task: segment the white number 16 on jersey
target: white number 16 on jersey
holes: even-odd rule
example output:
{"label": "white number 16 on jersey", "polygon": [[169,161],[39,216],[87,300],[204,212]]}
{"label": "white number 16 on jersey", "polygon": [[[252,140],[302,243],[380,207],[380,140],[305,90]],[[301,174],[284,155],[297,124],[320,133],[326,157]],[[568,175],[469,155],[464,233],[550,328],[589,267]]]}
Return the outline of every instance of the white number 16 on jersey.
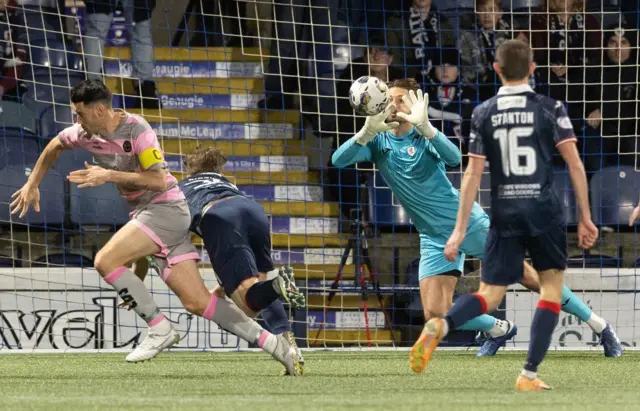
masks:
{"label": "white number 16 on jersey", "polygon": [[519,138],[531,136],[534,131],[534,127],[518,127],[507,130],[506,128],[496,129],[493,136],[499,142],[503,172],[505,176],[528,176],[534,174],[537,168],[536,159],[536,153],[533,147],[520,145]]}

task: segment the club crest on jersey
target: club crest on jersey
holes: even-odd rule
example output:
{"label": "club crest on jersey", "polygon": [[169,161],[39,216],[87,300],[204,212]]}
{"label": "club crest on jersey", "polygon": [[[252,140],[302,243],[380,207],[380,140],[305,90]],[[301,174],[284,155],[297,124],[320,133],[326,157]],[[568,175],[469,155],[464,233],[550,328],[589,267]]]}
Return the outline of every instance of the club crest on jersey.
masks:
{"label": "club crest on jersey", "polygon": [[129,141],[125,141],[123,144],[123,150],[127,153],[131,152],[132,148],[132,146],[130,142]]}
{"label": "club crest on jersey", "polygon": [[410,146],[407,148],[407,152],[410,156],[414,156],[415,154],[415,148],[412,146]]}

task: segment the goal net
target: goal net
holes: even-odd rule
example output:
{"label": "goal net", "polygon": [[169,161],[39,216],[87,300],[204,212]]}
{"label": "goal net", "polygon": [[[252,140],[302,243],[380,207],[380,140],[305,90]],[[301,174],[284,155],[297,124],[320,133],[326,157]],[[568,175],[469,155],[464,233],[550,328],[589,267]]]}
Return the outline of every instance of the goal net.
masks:
{"label": "goal net", "polygon": [[[26,182],[43,148],[60,130],[74,122],[68,89],[87,77],[102,78],[113,93],[113,106],[144,116],[158,135],[170,170],[179,180],[185,176],[184,157],[199,146],[221,148],[229,158],[224,173],[245,193],[264,206],[271,222],[272,257],[276,266],[291,265],[307,301],[306,309],[288,309],[291,326],[300,346],[314,348],[409,347],[417,338],[425,322],[418,284],[420,238],[404,210],[370,161],[339,170],[330,163],[333,151],[362,127],[365,119],[354,115],[348,101],[349,86],[359,76],[372,75],[386,82],[401,78],[415,78],[430,96],[429,115],[434,125],[462,150],[463,163],[446,171],[455,188],[459,188],[468,158],[469,119],[474,106],[496,94],[500,83],[492,67],[497,45],[509,38],[530,41],[538,68],[530,82],[535,91],[565,102],[588,174],[593,218],[602,233],[594,249],[585,254],[576,247],[576,206],[565,165],[557,158],[556,190],[566,207],[570,262],[565,281],[575,294],[615,328],[624,345],[634,346],[640,337],[640,317],[636,313],[637,267],[637,233],[628,220],[639,198],[640,178],[637,173],[638,97],[638,2],[610,0],[478,0],[393,2],[380,0],[199,0],[158,5],[149,0],[112,2],[67,0],[63,7],[55,0],[41,6],[9,5],[0,15],[3,74],[0,86],[0,352],[51,350],[132,350],[142,339],[148,326],[133,313],[119,307],[119,296],[93,269],[96,253],[129,218],[126,203],[111,185],[81,190],[65,176],[92,161],[92,154],[82,150],[65,151],[40,184],[40,213],[30,212],[23,218],[10,214],[11,195]],[[188,311],[152,270],[144,281],[158,304],[182,336],[177,350],[235,350],[249,348],[249,344]],[[515,321],[521,331],[508,346],[526,349],[538,295],[513,285],[495,316]],[[555,348],[589,349],[598,346],[598,337],[583,320],[563,312],[552,340]],[[476,291],[482,264],[469,256],[455,295]],[[200,271],[208,288],[216,286],[216,277],[200,237],[192,236],[201,254]],[[445,343],[457,347],[477,347],[486,337],[473,331],[452,334]],[[478,201],[490,215],[489,175],[483,179]]]}

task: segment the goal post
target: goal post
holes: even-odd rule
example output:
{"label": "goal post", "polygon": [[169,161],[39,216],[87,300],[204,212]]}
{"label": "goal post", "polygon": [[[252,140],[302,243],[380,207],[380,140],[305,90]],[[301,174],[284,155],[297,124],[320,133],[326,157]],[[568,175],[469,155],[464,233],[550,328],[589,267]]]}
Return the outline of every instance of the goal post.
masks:
{"label": "goal post", "polygon": [[[599,242],[587,255],[576,247],[576,207],[566,170],[557,162],[557,192],[567,208],[570,263],[565,282],[589,306],[614,327],[625,346],[634,347],[640,337],[640,318],[637,314],[637,229],[626,224],[640,194],[640,177],[637,173],[638,75],[638,2],[537,0],[419,1],[258,0],[220,1],[173,2],[171,8],[144,6],[151,34],[153,92],[144,91],[134,42],[142,35],[132,29],[123,9],[96,20],[106,25],[105,49],[98,55],[87,55],[87,7],[82,1],[67,0],[65,8],[31,9],[8,7],[3,60],[5,77],[18,65],[16,92],[0,101],[0,352],[63,352],[133,350],[146,331],[146,323],[119,306],[118,296],[92,266],[96,253],[128,218],[126,205],[112,186],[82,190],[67,182],[66,175],[91,160],[91,154],[78,151],[64,153],[41,186],[41,213],[30,212],[24,220],[8,213],[12,194],[26,181],[41,150],[61,128],[74,122],[67,89],[86,77],[87,57],[102,59],[101,76],[114,95],[113,106],[144,116],[159,137],[170,171],[179,179],[185,178],[184,157],[199,146],[221,147],[229,159],[224,173],[248,196],[263,205],[271,222],[272,257],[276,266],[291,265],[308,302],[304,310],[287,310],[299,345],[311,349],[406,349],[417,339],[424,323],[418,281],[419,237],[409,218],[371,161],[338,171],[329,161],[334,150],[362,127],[366,119],[354,115],[348,101],[349,85],[361,75],[374,75],[387,82],[402,77],[415,77],[430,97],[429,118],[463,152],[463,164],[446,170],[453,187],[459,188],[467,162],[468,131],[471,109],[498,91],[498,79],[490,68],[497,44],[514,36],[531,42],[539,68],[531,81],[533,89],[567,103],[588,173],[593,217],[601,230]],[[182,336],[175,350],[222,351],[251,349],[250,345],[208,321],[188,313],[158,276],[151,272],[144,281],[158,305]],[[517,322],[520,332],[507,348],[526,349],[538,294],[513,285],[496,316]],[[556,349],[597,350],[598,337],[585,322],[562,312],[551,346]],[[479,281],[482,263],[470,256],[456,293],[473,292]],[[192,235],[202,257],[199,268],[207,288],[214,288],[217,280],[199,236]],[[483,337],[471,332],[452,336],[447,345],[465,349],[476,347]],[[490,181],[485,175],[477,202],[490,213]],[[566,22],[557,18],[566,2],[573,5]],[[161,108],[145,107],[145,100],[155,100]],[[29,59],[19,60],[19,50],[28,50]],[[138,16],[144,1],[133,1]],[[35,126],[14,119],[31,118]]]}

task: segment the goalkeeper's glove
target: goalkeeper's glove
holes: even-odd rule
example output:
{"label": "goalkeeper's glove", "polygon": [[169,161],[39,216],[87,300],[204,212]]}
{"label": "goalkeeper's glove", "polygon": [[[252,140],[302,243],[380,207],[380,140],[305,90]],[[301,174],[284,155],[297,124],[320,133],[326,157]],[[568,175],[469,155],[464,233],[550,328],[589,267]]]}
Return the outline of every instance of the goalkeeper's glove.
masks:
{"label": "goalkeeper's glove", "polygon": [[363,127],[355,136],[357,144],[366,145],[378,133],[384,132],[398,127],[400,123],[396,122],[386,123],[385,121],[395,107],[395,104],[391,103],[387,107],[383,112],[372,116],[368,116]]}
{"label": "goalkeeper's glove", "polygon": [[410,114],[400,113],[400,112],[395,115],[414,125],[417,131],[427,139],[431,139],[435,137],[438,131],[438,130],[430,124],[428,117],[428,94],[422,92],[422,90],[418,90],[417,93],[411,90],[408,96],[403,96],[403,101],[410,109]]}

